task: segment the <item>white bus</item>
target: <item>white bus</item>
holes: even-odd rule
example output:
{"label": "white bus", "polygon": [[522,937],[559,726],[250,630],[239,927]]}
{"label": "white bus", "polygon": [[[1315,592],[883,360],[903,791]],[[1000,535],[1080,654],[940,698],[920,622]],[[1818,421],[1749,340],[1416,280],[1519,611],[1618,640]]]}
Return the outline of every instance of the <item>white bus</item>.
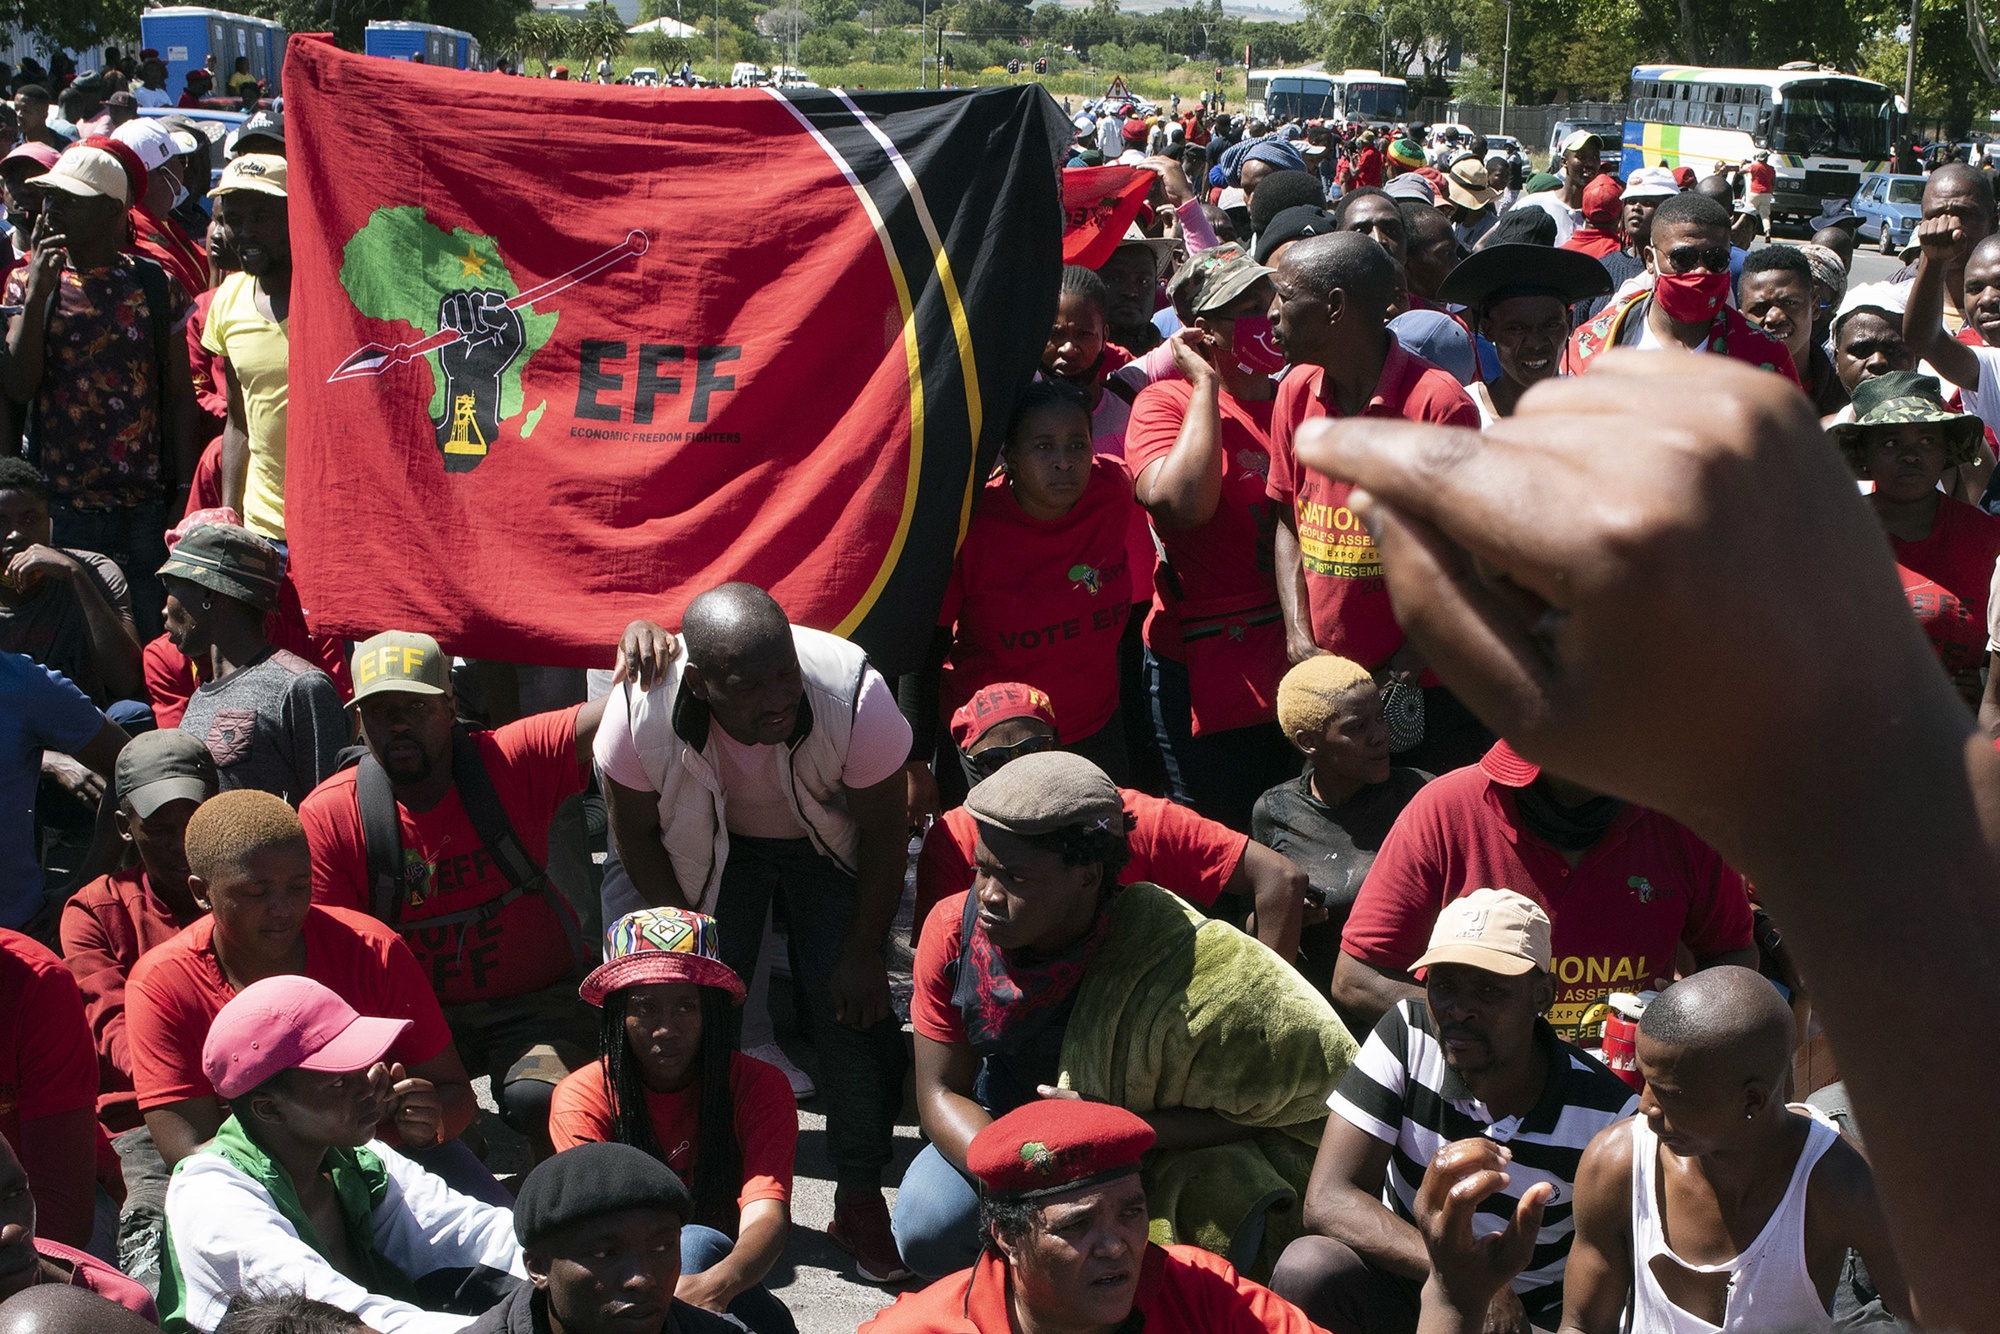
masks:
{"label": "white bus", "polygon": [[1253,118],[1291,117],[1300,120],[1319,119],[1343,123],[1359,123],[1385,127],[1408,119],[1408,86],[1406,80],[1366,69],[1349,69],[1337,74],[1315,69],[1252,69],[1247,78],[1246,113]]}
{"label": "white bus", "polygon": [[1772,214],[1801,225],[1820,212],[1828,200],[1851,198],[1865,173],[1885,170],[1903,110],[1900,99],[1881,83],[1799,62],[1774,71],[1661,65],[1634,67],[1631,78],[1631,105],[1624,131],[1621,176],[1643,166],[1689,167],[1703,177],[1720,165],[1742,163],[1762,149],[1777,172]]}

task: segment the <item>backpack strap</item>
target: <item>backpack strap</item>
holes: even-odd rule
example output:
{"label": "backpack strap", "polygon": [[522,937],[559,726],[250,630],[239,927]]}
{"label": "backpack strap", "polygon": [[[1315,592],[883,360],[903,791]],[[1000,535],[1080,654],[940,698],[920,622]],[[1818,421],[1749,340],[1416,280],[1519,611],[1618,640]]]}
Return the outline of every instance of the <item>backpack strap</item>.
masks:
{"label": "backpack strap", "polygon": [[546,871],[534,863],[517,837],[475,741],[465,729],[459,728],[453,732],[453,779],[467,816],[486,851],[516,892],[540,892],[546,881]]}
{"label": "backpack strap", "polygon": [[369,907],[373,916],[394,928],[398,925],[403,889],[403,850],[397,805],[390,780],[378,760],[363,748],[356,764],[356,799],[362,826],[368,871]]}

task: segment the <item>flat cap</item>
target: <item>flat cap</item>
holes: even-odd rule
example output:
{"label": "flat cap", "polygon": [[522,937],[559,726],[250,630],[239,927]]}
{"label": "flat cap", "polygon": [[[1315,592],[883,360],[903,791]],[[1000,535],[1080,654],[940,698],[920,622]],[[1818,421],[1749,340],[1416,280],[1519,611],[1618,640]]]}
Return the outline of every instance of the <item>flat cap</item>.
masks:
{"label": "flat cap", "polygon": [[525,1247],[556,1231],[600,1215],[641,1208],[674,1212],[684,1223],[694,1218],[691,1196],[677,1175],[657,1158],[631,1145],[608,1142],[581,1144],[543,1161],[527,1175],[514,1205],[514,1225],[518,1241]]}
{"label": "flat cap", "polygon": [[1056,750],[1022,756],[972,788],[965,800],[966,809],[980,822],[1019,835],[1038,835],[1073,826],[1091,826],[1108,829],[1123,818],[1123,803],[1118,788],[1100,768],[1081,756]]}

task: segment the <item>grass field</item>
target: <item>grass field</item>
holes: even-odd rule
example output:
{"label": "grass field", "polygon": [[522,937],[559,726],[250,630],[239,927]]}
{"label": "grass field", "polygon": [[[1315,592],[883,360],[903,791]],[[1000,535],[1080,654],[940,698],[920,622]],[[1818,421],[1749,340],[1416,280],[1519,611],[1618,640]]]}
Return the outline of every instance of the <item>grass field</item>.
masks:
{"label": "grass field", "polygon": [[[1030,74],[1011,76],[998,66],[979,71],[957,70],[950,73],[952,88],[986,87],[1039,82],[1059,100],[1068,97],[1079,101],[1103,95],[1114,77],[1122,75],[1132,93],[1164,104],[1177,92],[1185,103],[1198,100],[1202,91],[1212,86],[1213,67],[1188,65],[1169,72],[1078,69],[1037,78]],[[804,65],[806,75],[822,86],[877,90],[918,88],[919,73],[914,59],[904,64],[852,64],[836,66]],[[613,60],[616,77],[624,77],[633,67],[655,65],[667,74],[675,67],[629,53]],[[1231,105],[1240,103],[1244,86],[1241,69],[1224,70],[1223,92]],[[726,84],[731,66],[710,60],[693,62],[696,73]]]}

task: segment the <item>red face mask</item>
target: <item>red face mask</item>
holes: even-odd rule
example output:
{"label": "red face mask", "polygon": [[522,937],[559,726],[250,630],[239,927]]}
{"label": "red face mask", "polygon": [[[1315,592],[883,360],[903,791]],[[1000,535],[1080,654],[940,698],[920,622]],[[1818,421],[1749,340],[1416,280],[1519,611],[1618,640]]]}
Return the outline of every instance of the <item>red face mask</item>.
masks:
{"label": "red face mask", "polygon": [[1274,342],[1272,322],[1267,315],[1239,316],[1235,319],[1232,340],[1232,354],[1240,368],[1247,373],[1267,375],[1274,374],[1286,365],[1284,352]]}
{"label": "red face mask", "polygon": [[1676,274],[1660,273],[1655,276],[1654,297],[1670,319],[1680,323],[1697,323],[1711,321],[1726,301],[1731,289],[1731,275],[1726,271],[1718,273],[1697,270]]}

